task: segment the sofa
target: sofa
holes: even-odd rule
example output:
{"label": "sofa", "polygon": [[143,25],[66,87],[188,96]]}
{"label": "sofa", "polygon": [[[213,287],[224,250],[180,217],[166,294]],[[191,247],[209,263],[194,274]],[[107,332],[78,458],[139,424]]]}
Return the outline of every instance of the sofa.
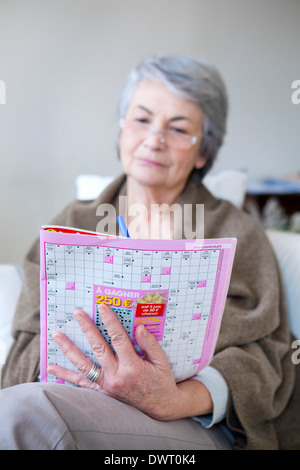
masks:
{"label": "sofa", "polygon": [[[296,338],[300,340],[300,234],[271,229],[267,229],[266,233],[274,250],[281,273],[286,296],[291,330]],[[0,372],[12,343],[11,328],[16,303],[19,296],[22,282],[22,267],[10,264],[0,264]],[[245,194],[246,182],[246,176],[243,172],[228,170],[213,176],[206,176],[204,183],[213,194],[228,200],[238,207],[242,207]],[[103,177],[96,175],[79,175],[76,181],[77,200],[89,200],[97,197],[98,195],[112,179],[112,177]]]}

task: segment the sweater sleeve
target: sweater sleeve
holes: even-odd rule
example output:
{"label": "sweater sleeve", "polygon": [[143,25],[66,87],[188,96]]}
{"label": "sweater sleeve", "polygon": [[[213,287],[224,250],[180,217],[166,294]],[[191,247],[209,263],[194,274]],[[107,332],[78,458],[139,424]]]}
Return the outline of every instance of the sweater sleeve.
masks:
{"label": "sweater sleeve", "polygon": [[208,415],[194,417],[193,419],[201,423],[203,427],[210,428],[215,424],[221,421],[225,418],[228,398],[228,388],[226,382],[222,376],[222,374],[212,367],[208,366],[191,379],[197,380],[205,385],[209,392],[211,396],[213,403],[213,413]]}

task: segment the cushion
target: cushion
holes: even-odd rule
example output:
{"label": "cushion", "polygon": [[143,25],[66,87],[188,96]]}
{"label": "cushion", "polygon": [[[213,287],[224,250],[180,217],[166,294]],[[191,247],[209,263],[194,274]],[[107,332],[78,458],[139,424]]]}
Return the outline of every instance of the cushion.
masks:
{"label": "cushion", "polygon": [[237,207],[242,208],[244,201],[246,189],[247,177],[247,173],[243,171],[237,170],[224,170],[217,174],[213,175],[208,174],[203,178],[203,183],[207,188],[215,197],[227,200]]}
{"label": "cushion", "polygon": [[94,174],[81,174],[76,179],[76,196],[78,200],[93,200],[97,198],[101,193],[110,183],[115,178],[112,176],[102,176]]}

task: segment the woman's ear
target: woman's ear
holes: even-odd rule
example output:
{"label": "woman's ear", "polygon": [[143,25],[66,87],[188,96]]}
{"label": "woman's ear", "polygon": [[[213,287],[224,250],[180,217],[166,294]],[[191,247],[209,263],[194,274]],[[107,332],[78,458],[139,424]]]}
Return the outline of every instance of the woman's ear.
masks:
{"label": "woman's ear", "polygon": [[202,155],[199,155],[197,158],[197,159],[195,163],[195,168],[197,169],[201,169],[205,166],[207,161],[207,157]]}

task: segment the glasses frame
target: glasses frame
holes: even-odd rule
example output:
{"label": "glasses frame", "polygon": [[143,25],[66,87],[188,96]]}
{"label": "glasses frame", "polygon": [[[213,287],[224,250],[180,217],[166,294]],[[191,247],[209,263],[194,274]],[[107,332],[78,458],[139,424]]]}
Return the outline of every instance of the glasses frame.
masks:
{"label": "glasses frame", "polygon": [[[148,129],[148,134],[143,140],[147,139],[153,135],[157,134],[161,143],[166,144],[171,147],[176,147],[174,148],[178,147],[175,145],[173,146],[172,143],[167,143],[166,139],[163,134],[168,134],[170,131],[167,129],[163,129],[159,130],[154,128],[151,124],[145,123],[141,123],[139,124],[143,124],[144,127]],[[186,147],[187,150],[197,143],[202,136],[203,135],[197,136],[190,136],[186,134],[183,134],[182,137],[189,137],[190,139],[189,146]],[[126,128],[126,121],[124,118],[120,119],[119,124],[121,129]],[[130,124],[130,120],[128,123]]]}

